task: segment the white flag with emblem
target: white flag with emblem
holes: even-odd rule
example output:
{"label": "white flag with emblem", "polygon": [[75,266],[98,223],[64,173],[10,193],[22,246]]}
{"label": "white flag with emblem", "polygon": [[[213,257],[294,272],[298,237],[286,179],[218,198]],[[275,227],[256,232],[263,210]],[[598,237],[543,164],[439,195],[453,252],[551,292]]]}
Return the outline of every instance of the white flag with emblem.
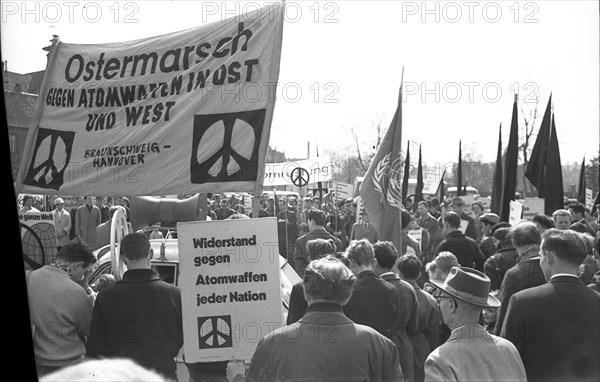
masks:
{"label": "white flag with emblem", "polygon": [[284,13],[283,4],[271,4],[266,7],[219,22],[184,31],[127,42],[91,45],[55,43],[50,56],[38,109],[38,121],[28,135],[16,190],[25,193],[75,195],[88,194],[91,189],[106,195],[158,195],[188,193],[233,191],[261,192],[264,176],[264,167],[279,71]]}

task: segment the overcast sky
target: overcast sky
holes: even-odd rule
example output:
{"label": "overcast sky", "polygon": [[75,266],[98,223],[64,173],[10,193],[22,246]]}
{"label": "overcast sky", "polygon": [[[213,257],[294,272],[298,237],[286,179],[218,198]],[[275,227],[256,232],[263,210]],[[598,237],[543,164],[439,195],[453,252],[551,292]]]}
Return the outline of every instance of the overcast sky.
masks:
{"label": "overcast sky", "polygon": [[[429,2],[371,1],[287,2],[278,93],[271,134],[271,146],[284,151],[288,157],[304,157],[309,140],[313,149],[318,142],[319,151],[349,152],[353,145],[351,127],[355,130],[366,150],[376,137],[375,128],[380,123],[385,133],[396,107],[403,66],[404,70],[403,138],[411,141],[411,151],[422,143],[424,161],[446,163],[457,160],[458,140],[463,139],[463,150],[473,152],[486,162],[495,160],[499,123],[503,125],[503,143],[507,145],[514,92],[519,92],[519,108],[528,113],[539,99],[537,129],[551,91],[563,164],[597,156],[599,143],[599,10],[597,1],[568,1]],[[45,52],[40,49],[56,34],[67,43],[102,43],[123,41],[158,35],[218,21],[269,2],[196,2],[190,1],[84,2],[26,2],[27,11],[21,1],[2,1],[2,60],[8,61],[8,70],[21,73],[43,70],[46,63]]]}

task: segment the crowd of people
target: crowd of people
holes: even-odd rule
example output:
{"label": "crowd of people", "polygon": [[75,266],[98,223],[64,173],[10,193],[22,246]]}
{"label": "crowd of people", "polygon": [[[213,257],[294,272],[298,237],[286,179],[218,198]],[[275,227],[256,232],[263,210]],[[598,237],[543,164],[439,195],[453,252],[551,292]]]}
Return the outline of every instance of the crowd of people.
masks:
{"label": "crowd of people", "polygon": [[[598,223],[580,203],[512,226],[477,202],[467,214],[461,197],[439,203],[421,200],[413,211],[402,210],[403,246],[397,249],[390,241],[380,241],[368,217],[357,211],[354,199],[337,202],[308,195],[300,199],[293,197],[266,197],[261,200],[260,216],[277,216],[280,250],[303,280],[292,287],[286,325],[260,339],[249,367],[232,372],[229,364],[188,365],[191,381],[361,380],[378,381],[600,381],[600,238]],[[128,359],[161,375],[166,380],[177,380],[174,358],[183,344],[181,297],[179,289],[163,281],[150,266],[152,255],[148,236],[139,232],[126,235],[120,246],[128,270],[121,281],[103,280],[90,287],[86,279],[96,260],[91,251],[100,242],[80,230],[62,245],[56,261],[28,274],[28,289],[38,375],[47,375],[92,359]],[[239,200],[215,194],[208,200],[208,215],[215,221],[250,214]],[[74,214],[89,219],[97,207],[88,196]],[[413,241],[406,233],[412,228],[422,227],[422,241]],[[66,215],[57,197],[53,213],[63,219]],[[88,228],[102,226],[102,213]]]}

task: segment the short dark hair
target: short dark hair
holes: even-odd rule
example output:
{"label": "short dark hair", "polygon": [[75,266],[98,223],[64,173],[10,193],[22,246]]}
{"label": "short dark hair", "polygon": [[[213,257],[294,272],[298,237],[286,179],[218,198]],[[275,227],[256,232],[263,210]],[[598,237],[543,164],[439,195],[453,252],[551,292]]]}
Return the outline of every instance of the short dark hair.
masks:
{"label": "short dark hair", "polygon": [[327,255],[334,255],[335,253],[336,247],[333,239],[316,239],[307,241],[306,246],[307,251],[310,261],[325,257]]}
{"label": "short dark hair", "polygon": [[24,195],[22,201],[23,205],[27,200],[32,199],[30,200],[35,201],[32,195]]}
{"label": "short dark hair", "polygon": [[370,265],[374,262],[375,258],[373,246],[368,240],[364,239],[360,240],[352,240],[346,250],[345,255],[348,259],[353,261],[359,266],[363,266]]}
{"label": "short dark hair", "polygon": [[545,231],[542,235],[542,241],[541,250],[554,252],[559,259],[570,264],[576,265],[580,265],[587,255],[584,239],[580,233],[569,230],[560,230],[553,228]]}
{"label": "short dark hair", "polygon": [[385,269],[391,269],[395,263],[397,259],[398,254],[397,250],[392,242],[388,241],[379,241],[375,243],[374,242],[373,246],[375,258],[380,266]]}
{"label": "short dark hair", "polygon": [[516,247],[522,247],[526,245],[534,244],[539,245],[541,242],[541,234],[539,229],[534,223],[530,222],[521,222],[511,228],[509,235]]}
{"label": "short dark hair", "polygon": [[91,264],[95,264],[97,260],[90,248],[84,243],[79,241],[72,241],[63,246],[57,256],[57,258],[65,261],[69,263],[83,262],[85,268]]}
{"label": "short dark hair", "polygon": [[447,212],[444,216],[444,222],[448,223],[449,226],[453,228],[459,228],[460,226],[461,219],[459,215],[457,213],[453,212]]}
{"label": "short dark hair", "polygon": [[582,203],[578,202],[569,206],[568,208],[574,212],[579,214],[584,215],[585,213],[585,207]]}
{"label": "short dark hair", "polygon": [[142,233],[130,233],[123,238],[120,244],[120,249],[123,256],[129,260],[140,260],[148,256],[150,248],[150,243],[148,237]]}
{"label": "short dark hair", "polygon": [[398,269],[401,274],[402,278],[403,278],[409,281],[414,281],[419,278],[421,273],[422,263],[419,258],[413,255],[407,255],[400,258],[398,264]]}
{"label": "short dark hair", "polygon": [[512,244],[510,240],[509,235],[511,228],[507,227],[503,227],[498,229],[494,232],[492,236],[497,240],[499,241],[498,245],[498,249],[500,249],[512,246]]}
{"label": "short dark hair", "polygon": [[532,221],[541,225],[547,229],[554,228],[555,228],[555,224],[553,220],[553,219],[546,215],[542,214],[537,214],[533,217]]}
{"label": "short dark hair", "polygon": [[307,220],[313,220],[315,224],[319,226],[323,226],[324,225],[326,220],[326,216],[324,212],[320,210],[314,209],[312,209],[308,211],[307,216]]}

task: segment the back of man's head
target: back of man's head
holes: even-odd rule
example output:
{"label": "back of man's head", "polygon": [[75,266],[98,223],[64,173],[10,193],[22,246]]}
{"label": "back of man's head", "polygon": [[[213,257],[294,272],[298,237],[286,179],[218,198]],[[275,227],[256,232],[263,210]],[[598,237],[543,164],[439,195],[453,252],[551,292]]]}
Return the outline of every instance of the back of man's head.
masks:
{"label": "back of man's head", "polygon": [[546,215],[541,214],[537,214],[532,218],[532,222],[537,223],[546,229],[555,228],[554,220]]}
{"label": "back of man's head", "polygon": [[374,250],[372,244],[368,240],[365,239],[361,240],[355,240],[351,241],[346,251],[346,256],[348,260],[352,260],[356,265],[361,266],[372,266],[375,260]]}
{"label": "back of man's head", "polygon": [[380,267],[387,270],[391,270],[397,259],[398,254],[396,249],[393,243],[389,241],[379,241],[375,243],[374,242],[373,246],[375,258]]}
{"label": "back of man's head", "polygon": [[412,255],[408,255],[400,257],[398,264],[398,269],[401,274],[402,278],[408,281],[416,281],[420,277],[422,264],[420,260],[416,256]]}
{"label": "back of man's head", "polygon": [[122,240],[120,244],[120,250],[122,255],[127,259],[131,261],[135,261],[143,259],[147,257],[149,253],[150,247],[150,243],[148,237],[142,233],[132,233],[125,236]]}
{"label": "back of man's head", "polygon": [[83,262],[85,268],[91,264],[96,263],[97,259],[96,258],[89,247],[85,244],[77,241],[72,241],[63,246],[57,256],[57,259],[61,260],[68,263],[74,263]]}
{"label": "back of man's head", "polygon": [[315,225],[319,226],[323,226],[325,224],[326,218],[325,214],[322,210],[312,209],[308,211],[307,215],[307,219],[313,221]]}
{"label": "back of man's head", "polygon": [[559,260],[569,264],[579,266],[585,258],[587,254],[585,240],[580,233],[574,231],[568,230],[548,229],[542,235],[542,240],[541,249],[544,251],[553,252]]}
{"label": "back of man's head", "polygon": [[449,273],[452,267],[459,265],[457,258],[452,252],[447,251],[443,251],[438,254],[434,260],[437,268],[438,269],[445,274]]}
{"label": "back of man's head", "polygon": [[510,241],[509,235],[511,228],[509,227],[503,227],[494,231],[493,235],[491,236],[498,241],[497,247],[500,249],[510,247],[512,246],[511,239]]}
{"label": "back of man's head", "polygon": [[569,206],[569,209],[572,214],[573,212],[582,216],[585,214],[585,207],[582,203],[578,202]]}
{"label": "back of man's head", "polygon": [[305,293],[314,299],[322,299],[329,300],[340,303],[343,303],[350,298],[357,279],[350,270],[338,259],[330,255],[320,259],[311,261],[307,267],[303,279],[303,285]]}
{"label": "back of man's head", "polygon": [[458,229],[460,227],[461,219],[459,215],[457,213],[453,212],[447,212],[444,216],[444,222],[446,222],[450,228]]}
{"label": "back of man's head", "polygon": [[336,247],[333,239],[316,239],[310,240],[306,243],[306,248],[308,256],[310,260],[314,260],[322,258],[328,255],[334,255]]}
{"label": "back of man's head", "polygon": [[509,236],[512,241],[516,247],[523,247],[527,245],[539,245],[541,242],[541,235],[540,231],[536,225],[532,222],[522,221],[511,228]]}

